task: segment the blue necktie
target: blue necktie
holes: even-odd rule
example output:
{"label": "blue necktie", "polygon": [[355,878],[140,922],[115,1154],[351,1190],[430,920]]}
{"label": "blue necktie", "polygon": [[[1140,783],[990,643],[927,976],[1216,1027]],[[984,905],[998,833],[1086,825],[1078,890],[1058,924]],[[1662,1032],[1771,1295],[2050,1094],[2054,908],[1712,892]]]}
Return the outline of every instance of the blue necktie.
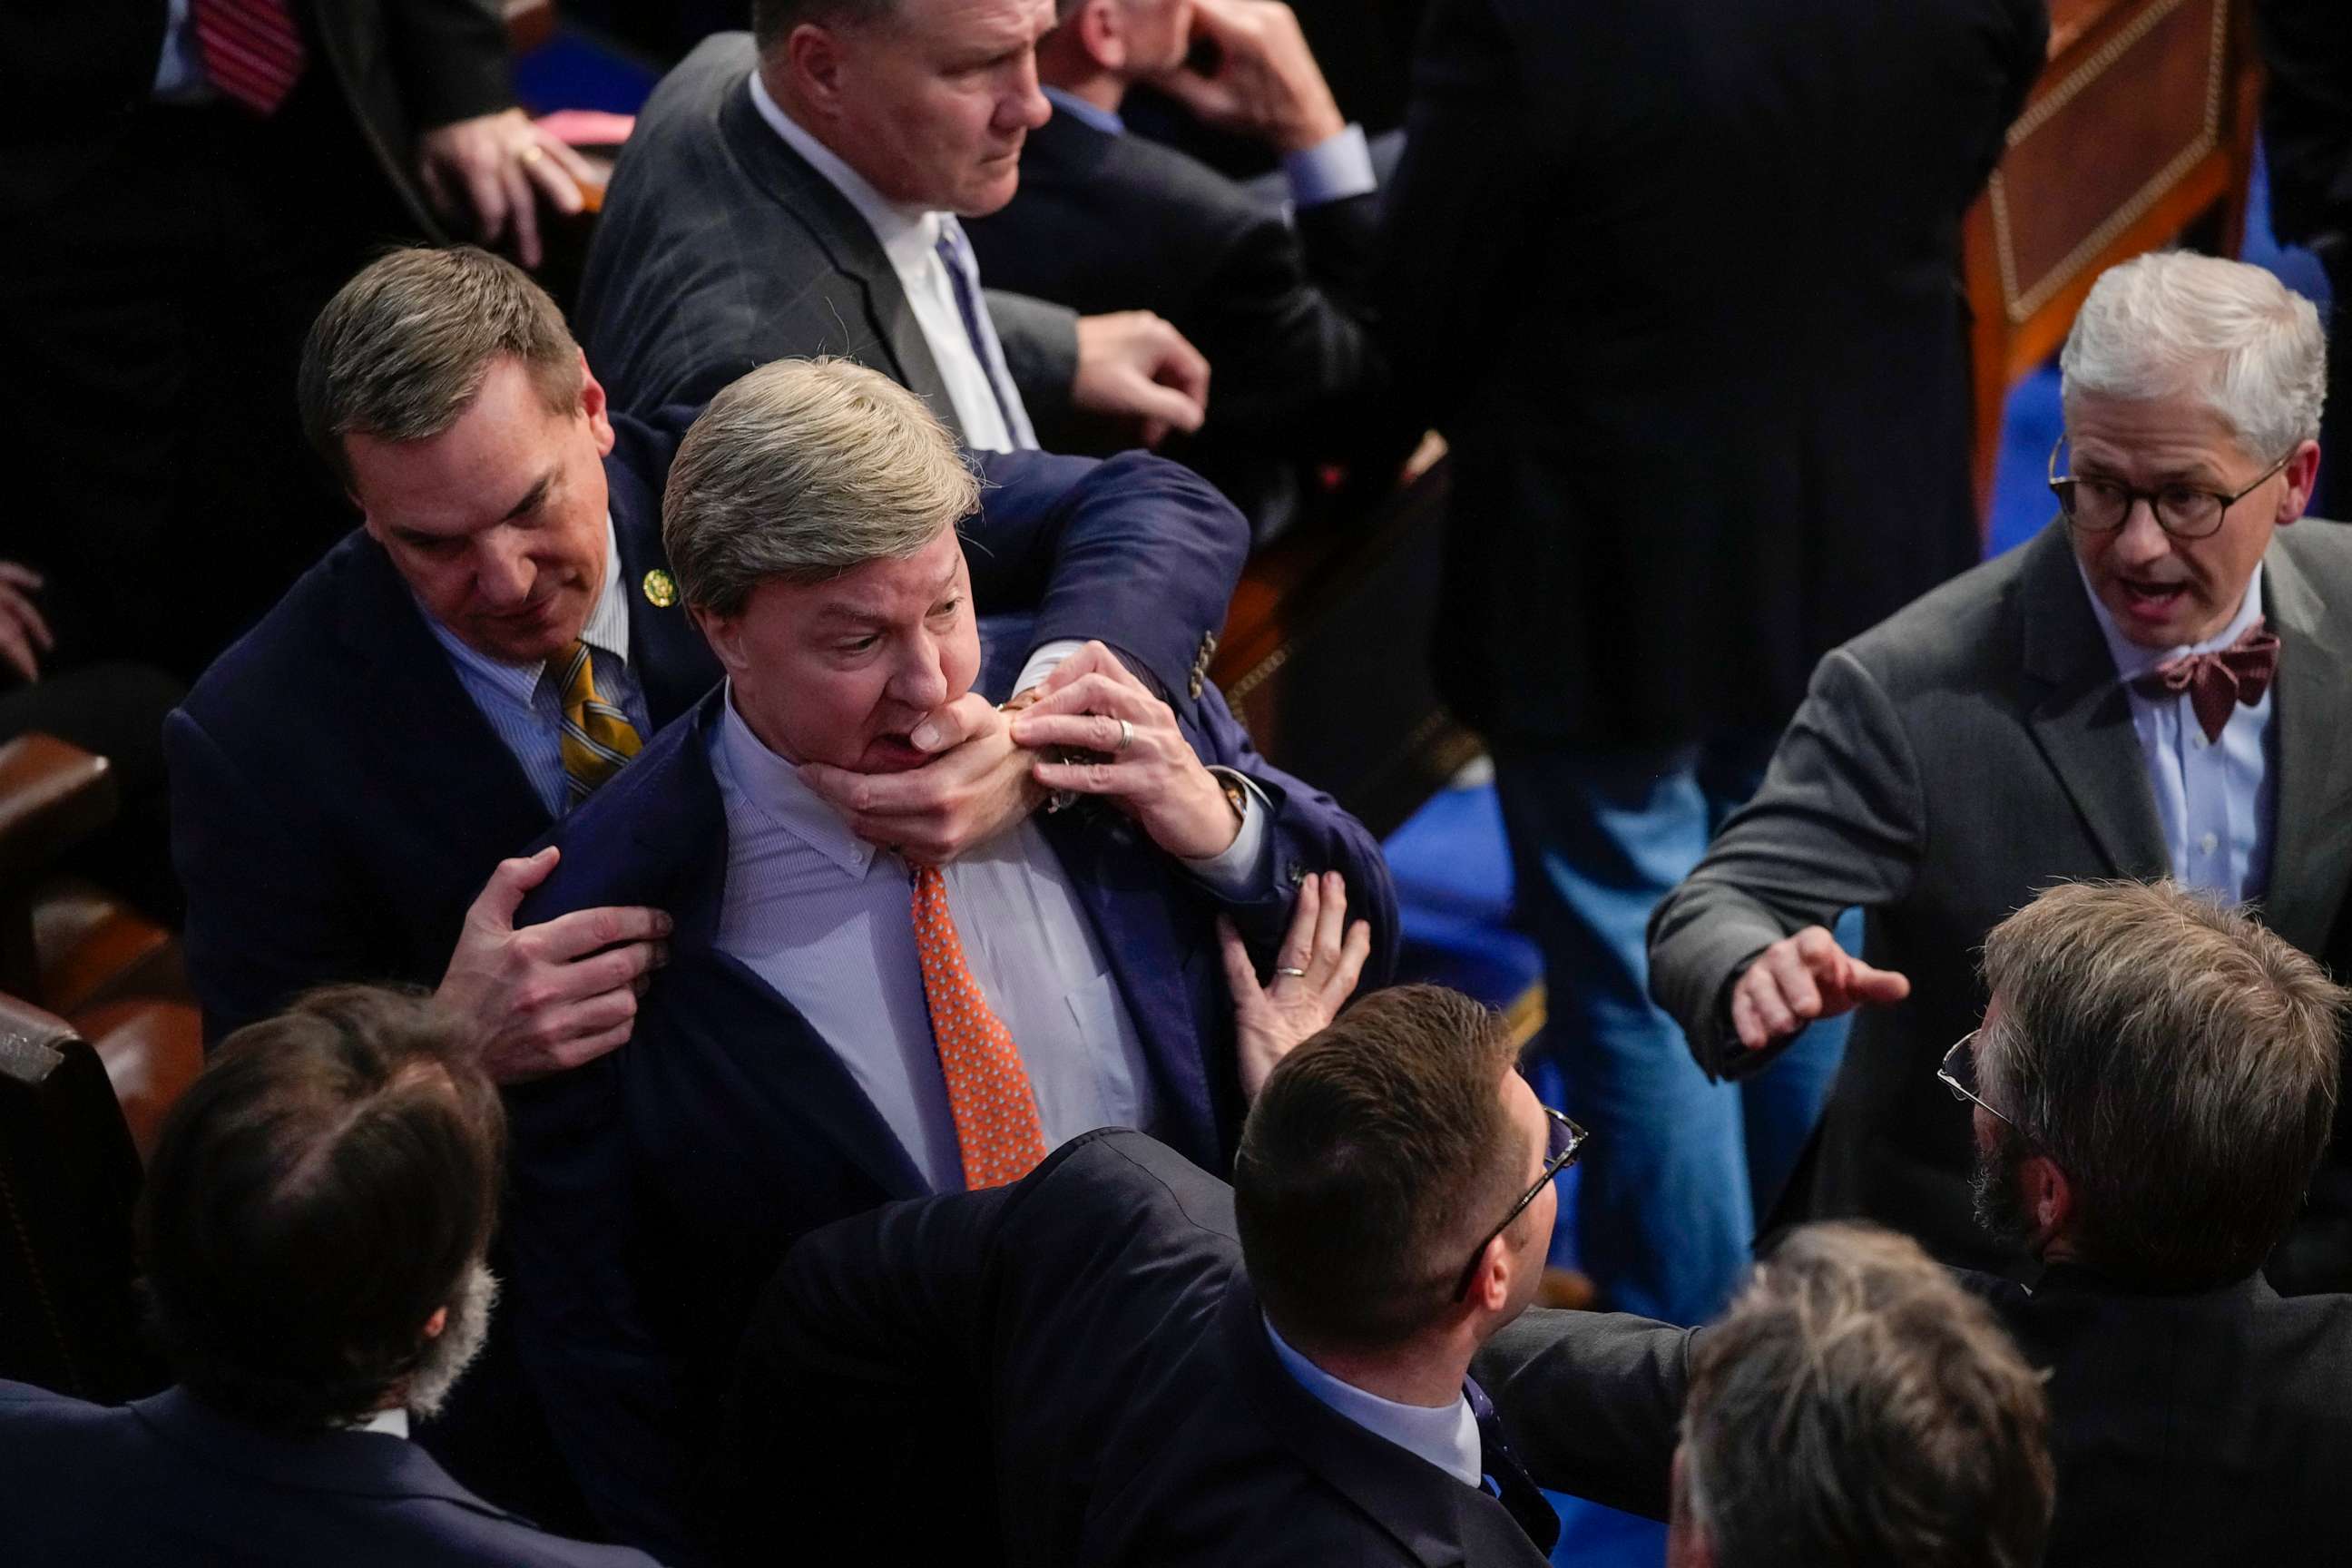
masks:
{"label": "blue necktie", "polygon": [[1495,1405],[1475,1380],[1465,1380],[1465,1388],[1480,1436],[1482,1469],[1494,1483],[1498,1500],[1539,1549],[1548,1553],[1557,1542],[1559,1529],[1559,1516],[1507,1447]]}
{"label": "blue necktie", "polygon": [[935,250],[950,280],[969,342],[998,406],[1009,441],[1017,448],[1034,442],[1024,443],[1022,433],[1023,422],[1015,417],[1013,402],[1000,381],[989,348],[990,333],[984,329],[980,317],[980,304],[962,264],[954,230],[944,223]]}

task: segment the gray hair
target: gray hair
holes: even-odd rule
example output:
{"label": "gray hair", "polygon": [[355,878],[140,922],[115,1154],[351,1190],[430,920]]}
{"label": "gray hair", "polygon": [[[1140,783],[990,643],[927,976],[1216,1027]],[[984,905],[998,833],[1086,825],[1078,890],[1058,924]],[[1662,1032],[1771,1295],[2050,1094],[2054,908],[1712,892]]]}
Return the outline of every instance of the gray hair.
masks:
{"label": "gray hair", "polygon": [[2072,1237],[2086,1260],[2121,1281],[2168,1289],[2208,1289],[2251,1274],[2289,1226],[2331,1131],[2340,1069],[2339,1026],[2347,994],[2312,959],[2249,917],[2168,883],[2093,882],[2053,886],[1990,932],[1981,963],[1998,1017],[1977,1039],[1979,1075],[1989,1102],[2011,1118],[2021,1138],[2063,1170],[2074,1197]]}
{"label": "gray hair", "polygon": [[547,411],[559,416],[577,410],[584,381],[581,352],[553,300],[520,268],[476,247],[397,248],[373,261],[338,290],[314,322],[306,340],[298,374],[299,401],[307,437],[345,485],[352,480],[343,437],[355,433],[392,443],[423,440],[445,432],[470,407],[492,365],[501,358],[516,358],[529,369]]}
{"label": "gray hair", "polygon": [[1862,1225],[1823,1224],[1797,1228],[1758,1268],[1750,1284],[1720,1321],[1691,1342],[1677,1511],[1706,1536],[1719,1568],[1763,1568],[1794,1563],[1901,1563],[1908,1568],[2030,1568],[2042,1561],[2055,1487],[2043,1385],[1987,1309],[1908,1238]]}
{"label": "gray hair", "polygon": [[2185,396],[2224,419],[2250,457],[2264,462],[2284,458],[2301,441],[2317,437],[2326,394],[2327,345],[2316,307],[2261,267],[2185,252],[2158,252],[2120,264],[2099,276],[2078,313],[2061,355],[2062,397],[2069,407],[2081,392],[2137,402]]}
{"label": "gray hair", "polygon": [[782,360],[757,368],[721,390],[690,427],[670,469],[663,502],[665,548],[688,604],[721,615],[734,615],[762,580],[823,581],[875,561],[913,556],[976,510],[980,480],[924,401],[889,378],[848,360]]}

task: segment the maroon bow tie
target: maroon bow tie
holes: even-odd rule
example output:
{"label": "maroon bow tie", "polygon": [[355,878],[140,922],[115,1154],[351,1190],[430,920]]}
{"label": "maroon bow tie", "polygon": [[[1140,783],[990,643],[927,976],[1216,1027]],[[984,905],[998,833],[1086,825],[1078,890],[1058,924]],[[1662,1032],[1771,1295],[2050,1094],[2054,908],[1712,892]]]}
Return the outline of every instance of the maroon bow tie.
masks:
{"label": "maroon bow tie", "polygon": [[2160,662],[2136,682],[2145,694],[2189,692],[2193,709],[2209,742],[2218,742],[2234,705],[2256,705],[2270,687],[2276,671],[2281,646],[2279,637],[2265,630],[2265,620],[2258,616],[2229,647],[2200,653],[2182,655]]}

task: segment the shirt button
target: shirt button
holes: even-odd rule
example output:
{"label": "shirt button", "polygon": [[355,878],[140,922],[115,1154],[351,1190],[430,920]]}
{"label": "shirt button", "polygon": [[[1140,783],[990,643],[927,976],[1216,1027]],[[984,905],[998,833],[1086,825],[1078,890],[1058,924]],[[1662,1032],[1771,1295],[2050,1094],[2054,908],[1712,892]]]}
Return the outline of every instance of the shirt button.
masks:
{"label": "shirt button", "polygon": [[2208,831],[2200,839],[2199,845],[2201,853],[2210,855],[2215,851],[2218,842],[2217,835]]}
{"label": "shirt button", "polygon": [[2192,748],[2198,751],[2208,749],[2210,743],[2207,738],[2200,732],[2192,738]]}

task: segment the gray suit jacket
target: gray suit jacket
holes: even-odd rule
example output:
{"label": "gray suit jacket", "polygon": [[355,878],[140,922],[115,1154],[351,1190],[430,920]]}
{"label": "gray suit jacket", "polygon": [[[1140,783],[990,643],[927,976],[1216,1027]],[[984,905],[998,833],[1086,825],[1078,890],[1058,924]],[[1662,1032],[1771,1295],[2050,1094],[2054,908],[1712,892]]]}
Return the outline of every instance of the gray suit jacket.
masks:
{"label": "gray suit jacket", "polygon": [[[1653,914],[1649,950],[1652,993],[1682,1024],[1701,1066],[1728,1077],[1752,1070],[1767,1058],[1743,1051],[1727,1025],[1729,984],[1768,943],[1858,905],[1864,910],[1867,961],[1907,974],[1914,989],[1906,1004],[1860,1014],[1812,1152],[1783,1207],[1783,1217],[1864,1215],[1913,1233],[1949,1260],[2004,1267],[1971,1219],[1969,1118],[1934,1075],[1941,1053],[1979,1022],[1983,1003],[1973,958],[1988,930],[2048,884],[2065,879],[2165,877],[2171,870],[2128,706],[2060,522],[2030,542],[1938,589],[1823,658],[1752,803],[1730,819],[1696,871]],[[2352,733],[2340,716],[2352,687],[2352,531],[2313,519],[2279,531],[2265,558],[2265,614],[2283,643],[2272,728],[2277,804],[2265,923],[2306,952],[2332,959],[2352,849]]]}
{"label": "gray suit jacket", "polygon": [[[621,408],[646,416],[670,404],[699,406],[740,374],[775,359],[831,354],[856,359],[922,395],[951,431],[963,435],[939,371],[887,256],[858,211],[762,120],[748,91],[757,54],[748,32],[710,37],[663,79],[643,109],[619,161],[593,240],[573,322],[593,364]],[[1015,383],[1041,435],[1066,420],[1076,355],[1075,311],[992,289],[985,299]]]}

